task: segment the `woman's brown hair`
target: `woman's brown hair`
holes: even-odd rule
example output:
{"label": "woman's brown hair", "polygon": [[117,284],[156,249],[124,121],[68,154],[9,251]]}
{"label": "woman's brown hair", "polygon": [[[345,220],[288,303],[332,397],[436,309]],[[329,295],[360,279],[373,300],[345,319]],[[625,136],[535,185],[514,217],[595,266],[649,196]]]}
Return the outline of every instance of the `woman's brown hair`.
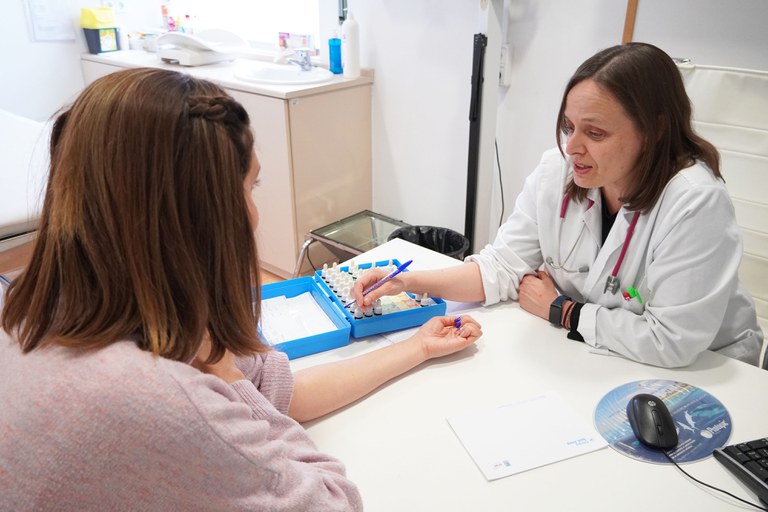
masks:
{"label": "woman's brown hair", "polygon": [[187,361],[193,358],[207,333],[212,340],[211,363],[220,359],[226,349],[240,355],[266,350],[257,337],[259,290],[257,252],[243,184],[253,158],[253,139],[246,110],[215,84],[172,71],[140,68],[109,74],[87,87],[71,107],[56,118],[50,142],[51,166],[36,245],[28,268],[12,283],[7,293],[1,326],[9,333],[14,331],[25,353],[47,344],[97,349],[123,339],[133,340],[140,348],[170,359]]}
{"label": "woman's brown hair", "polygon": [[[569,80],[563,95],[557,120],[556,137],[561,153],[563,153],[563,136],[567,133],[564,113],[568,94],[575,85],[589,78],[615,97],[646,141],[632,175],[632,181],[624,196],[620,198],[628,209],[647,212],[655,205],[669,181],[681,170],[701,159],[719,179],[719,155],[715,147],[694,132],[691,122],[691,106],[680,73],[672,59],[664,52],[653,45],[642,43],[627,43],[602,50],[584,62]],[[584,200],[587,190],[576,185],[572,178],[566,186],[566,193],[575,199]]]}

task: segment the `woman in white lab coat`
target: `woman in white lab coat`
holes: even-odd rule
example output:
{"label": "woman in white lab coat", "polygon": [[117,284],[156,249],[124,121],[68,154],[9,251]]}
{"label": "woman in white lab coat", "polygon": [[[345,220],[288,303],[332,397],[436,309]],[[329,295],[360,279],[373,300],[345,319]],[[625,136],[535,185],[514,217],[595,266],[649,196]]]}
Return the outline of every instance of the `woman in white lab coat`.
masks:
{"label": "woman in white lab coat", "polygon": [[362,297],[361,290],[377,277],[373,275],[357,285],[358,301],[368,303],[380,295],[406,290],[461,301],[481,301],[486,305],[509,299],[518,300],[522,308],[568,330],[568,337],[637,361],[669,368],[691,364],[700,352],[709,349],[757,365],[763,336],[756,320],[754,303],[737,276],[743,245],[729,196],[720,175],[717,149],[692,131],[690,102],[675,64],[663,51],[649,44],[633,43],[602,50],[581,65],[565,89],[557,121],[557,148],[545,152],[536,170],[527,179],[512,215],[500,228],[494,242],[460,266],[437,271],[405,273],[377,291]]}

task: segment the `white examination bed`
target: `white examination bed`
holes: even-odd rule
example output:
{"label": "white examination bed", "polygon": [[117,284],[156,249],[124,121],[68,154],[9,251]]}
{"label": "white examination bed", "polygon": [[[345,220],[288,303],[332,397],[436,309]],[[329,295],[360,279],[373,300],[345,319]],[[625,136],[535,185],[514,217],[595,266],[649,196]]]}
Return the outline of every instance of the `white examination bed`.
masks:
{"label": "white examination bed", "polygon": [[32,238],[42,206],[47,173],[50,124],[31,120],[0,109],[0,251],[10,248]]}

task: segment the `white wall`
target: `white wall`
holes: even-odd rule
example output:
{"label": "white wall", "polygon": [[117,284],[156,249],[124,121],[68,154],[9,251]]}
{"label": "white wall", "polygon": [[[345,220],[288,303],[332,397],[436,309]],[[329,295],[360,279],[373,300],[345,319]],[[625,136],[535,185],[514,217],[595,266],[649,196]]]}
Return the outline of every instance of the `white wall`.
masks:
{"label": "white wall", "polygon": [[[627,3],[613,0],[510,0],[517,18],[509,23],[507,40],[514,47],[513,66],[513,81],[509,89],[500,88],[499,111],[497,134],[504,183],[505,217],[510,214],[525,178],[534,168],[544,150],[555,146],[555,121],[565,83],[581,62],[600,49],[621,43]],[[633,40],[655,44],[674,57],[688,57],[697,63],[768,70],[768,2],[760,0],[639,0]],[[497,186],[493,192],[497,214],[491,216],[491,224],[498,225],[500,208],[498,204],[499,191]]]}
{"label": "white wall", "polygon": [[[34,41],[31,36],[29,21],[26,10],[27,0],[4,0],[0,6],[0,51],[2,58],[2,78],[0,82],[0,108],[39,121],[47,119],[61,107],[74,99],[84,86],[79,63],[81,54],[88,51],[80,26],[80,10],[82,6],[97,7],[102,4],[102,0],[55,0],[68,15],[76,37],[75,41]],[[211,3],[204,0],[171,0],[172,14],[200,13],[200,28],[217,27],[227,19],[246,20],[257,20],[254,3],[249,0],[223,0],[217,3],[217,10],[211,10]],[[116,14],[118,25],[124,28],[124,32],[135,31],[158,30],[162,23],[160,6],[163,0],[123,0],[124,10]],[[240,23],[235,28],[241,36],[251,39],[262,37],[265,30],[262,25]],[[283,30],[301,30],[307,26],[306,17],[312,17],[303,4],[312,4],[312,0],[295,0],[292,5],[306,15],[297,26],[286,26]],[[270,6],[270,15],[276,19],[284,15],[284,2]],[[338,13],[337,0],[316,0],[315,7],[320,2],[334,5],[327,11],[329,15]],[[253,28],[249,34],[246,27]],[[276,31],[274,38],[276,45],[277,35]]]}
{"label": "white wall", "polygon": [[[478,32],[481,0],[418,0],[388,0],[384,2],[348,0],[360,25],[362,66],[375,68],[373,115],[373,209],[413,224],[432,224],[463,231],[467,156],[468,121],[473,33]],[[503,175],[506,212],[508,216],[525,176],[532,171],[542,151],[554,144],[554,120],[564,84],[577,65],[597,50],[620,42],[626,2],[612,0],[507,0],[519,15],[508,23],[505,39],[513,46],[513,81],[509,88],[499,88],[497,134]],[[685,56],[704,63],[768,69],[768,32],[762,26],[768,18],[768,2],[761,0],[640,0],[635,38],[656,44],[674,56]],[[78,55],[86,50],[81,40],[74,42],[36,43],[29,40],[23,0],[4,1],[0,13],[0,42],[4,68],[0,84],[0,108],[40,121],[47,118],[82,89]],[[158,0],[131,0],[130,23],[159,23]],[[337,11],[338,0],[320,0],[321,36],[326,37]],[[481,200],[491,200],[496,208],[489,221],[496,226],[500,210],[497,177],[492,190],[481,191]],[[78,23],[80,0],[62,0],[73,7],[73,23]]]}
{"label": "white wall", "polygon": [[[361,25],[363,65],[376,69],[374,92],[374,209],[413,224],[441,225],[463,232],[467,155],[468,115],[473,34],[477,32],[480,1],[455,2],[391,0],[387,2],[349,1]],[[544,150],[555,145],[555,118],[565,83],[578,65],[596,51],[621,42],[627,2],[612,0],[506,0],[506,10],[512,12],[501,37],[513,47],[512,85],[499,88],[496,132],[502,172],[505,217],[510,214],[525,177],[533,170]],[[768,70],[768,32],[763,28],[768,18],[768,2],[761,0],[640,0],[633,39],[656,44],[673,56],[685,56],[702,63]],[[501,218],[501,193],[495,168],[492,190],[480,191],[479,201],[492,201],[489,232],[493,234]]]}
{"label": "white wall", "polygon": [[[0,108],[28,118],[40,121],[48,119],[63,103],[67,101],[82,88],[83,82],[79,67],[79,56],[85,47],[81,34],[77,32],[78,41],[58,41],[36,42],[31,39],[24,0],[11,0],[2,3],[0,15],[0,53],[2,57],[2,79],[0,79]],[[60,0],[70,6],[72,11],[72,22],[74,27],[78,1],[74,0]]]}
{"label": "white wall", "polygon": [[375,211],[415,224],[444,226],[463,232],[471,83],[472,43],[478,20],[478,3],[468,0],[449,2],[438,0],[391,0],[379,2],[349,0],[348,4],[360,25],[362,66],[374,68],[373,109],[373,207]]}
{"label": "white wall", "polygon": [[768,70],[768,3],[764,0],[687,0],[683,1],[653,0],[641,0],[639,4],[634,40],[651,42],[660,46],[674,57],[686,57],[703,64]]}
{"label": "white wall", "polygon": [[[499,87],[499,113],[497,129],[497,141],[502,172],[504,196],[504,219],[511,214],[525,177],[533,171],[543,151],[555,145],[555,122],[565,84],[578,65],[598,50],[621,42],[626,4],[615,0],[582,0],[575,2],[556,0],[515,0],[509,4],[512,14],[508,23],[506,40],[512,47],[512,79],[510,87]],[[494,212],[490,222],[497,228],[501,219],[500,193],[498,185],[498,170],[496,170],[493,190]]]}

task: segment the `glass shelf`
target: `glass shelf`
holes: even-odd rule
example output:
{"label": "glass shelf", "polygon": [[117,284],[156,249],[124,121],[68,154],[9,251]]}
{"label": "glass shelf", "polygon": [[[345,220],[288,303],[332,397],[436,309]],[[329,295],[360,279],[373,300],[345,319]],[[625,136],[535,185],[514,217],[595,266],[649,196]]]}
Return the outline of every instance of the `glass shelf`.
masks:
{"label": "glass shelf", "polygon": [[312,231],[310,233],[319,240],[328,243],[336,244],[358,254],[367,251],[386,242],[390,234],[400,227],[407,227],[409,224],[366,210],[358,213]]}
{"label": "glass shelf", "polygon": [[388,241],[388,237],[398,228],[411,226],[406,223],[368,210],[364,210],[355,214],[317,229],[311,231],[307,234],[298,258],[294,272],[294,277],[297,277],[308,249],[313,242],[318,241],[328,246],[339,249],[353,256],[363,253]]}

